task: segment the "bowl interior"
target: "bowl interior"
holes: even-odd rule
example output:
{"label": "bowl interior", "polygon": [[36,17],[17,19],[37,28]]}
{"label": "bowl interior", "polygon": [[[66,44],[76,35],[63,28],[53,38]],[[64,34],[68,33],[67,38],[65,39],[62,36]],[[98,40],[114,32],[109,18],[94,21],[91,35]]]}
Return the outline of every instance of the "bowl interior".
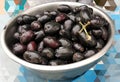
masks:
{"label": "bowl interior", "polygon": [[[98,13],[100,15],[108,21],[110,25],[110,28],[108,30],[109,34],[109,38],[107,43],[103,49],[99,52],[97,53],[93,56],[82,61],[70,64],[57,66],[50,66],[38,65],[27,62],[15,56],[11,51],[11,49],[12,45],[11,44],[15,41],[11,38],[13,38],[13,35],[16,30],[16,18],[18,17],[13,18],[6,26],[6,27],[3,32],[2,37],[2,44],[3,48],[9,57],[15,61],[25,66],[33,69],[42,70],[48,70],[46,71],[50,70],[48,71],[53,70],[65,70],[75,68],[82,66],[83,66],[92,62],[93,62],[103,56],[107,51],[110,47],[112,42],[114,32],[114,28],[113,23],[110,18],[109,16],[99,9],[91,6],[88,6],[92,8],[93,8],[94,12],[94,13]],[[84,4],[73,2],[56,2],[52,3],[49,3],[37,6],[27,10],[20,14],[19,15],[23,14],[27,14],[34,15],[44,11],[47,10],[52,11],[50,10],[55,10],[57,7],[58,6],[61,4],[65,4],[69,5],[73,8],[77,6],[83,5]],[[49,68],[49,69],[46,68],[50,67]],[[69,69],[68,67],[69,65]]]}

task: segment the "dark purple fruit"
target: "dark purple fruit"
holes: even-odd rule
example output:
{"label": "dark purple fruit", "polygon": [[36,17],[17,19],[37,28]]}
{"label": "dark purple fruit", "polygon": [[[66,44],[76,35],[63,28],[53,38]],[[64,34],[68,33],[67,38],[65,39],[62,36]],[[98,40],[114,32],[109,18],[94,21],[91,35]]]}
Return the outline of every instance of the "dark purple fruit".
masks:
{"label": "dark purple fruit", "polygon": [[41,56],[40,55],[39,62],[40,60],[40,64],[45,65],[46,65],[48,64],[48,60]]}
{"label": "dark purple fruit", "polygon": [[105,27],[101,27],[102,33],[102,38],[105,42],[106,41],[108,40],[108,32]]}
{"label": "dark purple fruit", "polygon": [[34,16],[30,15],[23,15],[23,21],[25,24],[29,24],[34,21],[38,19]]}
{"label": "dark purple fruit", "polygon": [[22,16],[18,16],[17,20],[16,18],[17,23],[21,25],[24,24],[23,19],[23,17]]}
{"label": "dark purple fruit", "polygon": [[83,20],[82,19],[80,16],[76,16],[75,21],[78,23]]}
{"label": "dark purple fruit", "polygon": [[28,43],[27,47],[27,51],[35,51],[37,48],[37,43],[36,45],[35,41],[30,41],[32,42]]}
{"label": "dark purple fruit", "polygon": [[76,24],[72,29],[72,34],[76,36],[82,27],[80,26],[82,25]]}
{"label": "dark purple fruit", "polygon": [[85,58],[87,58],[92,56],[97,52],[94,50],[87,50],[84,55]]}
{"label": "dark purple fruit", "polygon": [[74,49],[80,52],[84,52],[85,50],[85,49],[82,45],[78,43],[74,43],[73,45]]}
{"label": "dark purple fruit", "polygon": [[85,5],[81,5],[83,6],[79,6],[79,10],[81,11],[85,11],[89,9],[89,7]]}
{"label": "dark purple fruit", "polygon": [[99,51],[104,47],[105,43],[102,39],[98,39],[97,42],[97,44],[95,48]]}
{"label": "dark purple fruit", "polygon": [[73,27],[71,32],[72,36],[72,40],[75,41],[77,41],[78,40],[77,35],[81,28],[82,28],[81,25],[77,24],[74,26]]}
{"label": "dark purple fruit", "polygon": [[39,22],[43,24],[51,20],[51,17],[48,15],[44,15],[39,18],[38,19]]}
{"label": "dark purple fruit", "polygon": [[79,52],[75,52],[77,53],[74,53],[73,58],[72,58],[74,62],[80,61],[84,59],[84,54]]}
{"label": "dark purple fruit", "polygon": [[37,21],[33,21],[31,24],[31,29],[37,31],[41,29],[42,27],[41,23]]}
{"label": "dark purple fruit", "polygon": [[92,16],[91,15],[88,11],[81,11],[79,15],[80,15],[82,22],[88,23],[86,22],[90,21]]}
{"label": "dark purple fruit", "polygon": [[94,15],[93,18],[99,20],[99,22],[101,25],[102,26],[108,26],[109,24],[106,20],[99,15]]}
{"label": "dark purple fruit", "polygon": [[42,56],[48,59],[53,59],[54,57],[54,50],[50,48],[46,48],[42,50]]}
{"label": "dark purple fruit", "polygon": [[99,15],[95,14],[94,13],[93,18],[97,19],[101,19],[102,17]]}
{"label": "dark purple fruit", "polygon": [[43,50],[44,46],[44,42],[42,40],[38,45],[38,52],[41,52]]}
{"label": "dark purple fruit", "polygon": [[83,32],[79,33],[78,32],[78,36],[80,41],[84,46],[88,47],[92,48],[90,47],[95,47],[97,44],[97,42],[94,36],[90,35],[90,38],[88,38],[88,36]]}
{"label": "dark purple fruit", "polygon": [[93,14],[93,9],[92,8],[88,8],[89,13],[92,14]]}
{"label": "dark purple fruit", "polygon": [[66,61],[65,61],[59,59],[55,59],[57,60],[52,60],[48,63],[53,66],[62,65],[66,64]]}
{"label": "dark purple fruit", "polygon": [[43,14],[46,15],[50,15],[50,11],[44,11]]}
{"label": "dark purple fruit", "polygon": [[24,44],[25,44],[31,41],[32,39],[33,41],[34,36],[34,32],[30,30],[25,32],[20,36],[20,42]]}
{"label": "dark purple fruit", "polygon": [[46,65],[48,61],[44,58],[40,56],[37,52],[30,51],[26,51],[23,55],[23,58],[27,61],[31,63],[39,63],[45,65]]}
{"label": "dark purple fruit", "polygon": [[67,30],[71,30],[73,26],[73,24],[74,24],[72,20],[69,19],[65,21],[64,24],[64,29]]}
{"label": "dark purple fruit", "polygon": [[43,15],[40,14],[35,15],[36,18],[39,18]]}
{"label": "dark purple fruit", "polygon": [[61,46],[66,47],[72,47],[72,46],[71,42],[67,39],[65,38],[61,38],[62,39],[59,39],[60,44],[61,42]]}
{"label": "dark purple fruit", "polygon": [[24,24],[26,25],[22,25],[18,27],[18,31],[19,33],[23,33],[29,30],[31,29],[29,28],[31,28],[29,24]]}
{"label": "dark purple fruit", "polygon": [[50,14],[53,20],[54,18],[55,20],[55,18],[58,14],[58,12],[56,11],[51,11]]}
{"label": "dark purple fruit", "polygon": [[54,49],[59,47],[60,45],[59,41],[56,40],[56,38],[48,36],[43,39],[43,40],[46,46],[47,46]]}
{"label": "dark purple fruit", "polygon": [[63,22],[68,18],[66,14],[62,13],[58,15],[57,15],[55,19],[56,22],[62,23]]}
{"label": "dark purple fruit", "polygon": [[53,21],[49,22],[48,22],[44,25],[44,29],[45,33],[50,34],[54,34],[58,32],[60,30],[61,26],[60,24]]}
{"label": "dark purple fruit", "polygon": [[23,54],[26,50],[26,46],[22,44],[18,43],[16,43],[14,44],[12,50],[13,48],[13,53],[17,55],[18,56],[22,56]]}
{"label": "dark purple fruit", "polygon": [[39,42],[44,38],[45,34],[43,30],[42,30],[35,32],[35,37],[36,35],[35,40],[35,41]]}
{"label": "dark purple fruit", "polygon": [[56,49],[56,54],[54,55],[58,58],[63,59],[71,59],[74,53],[74,50],[70,48],[64,47],[58,47],[60,48]]}
{"label": "dark purple fruit", "polygon": [[71,39],[70,33],[71,32],[64,29],[62,29],[59,31],[59,35],[60,35],[65,38],[70,39]]}
{"label": "dark purple fruit", "polygon": [[100,38],[102,35],[102,30],[100,29],[96,30],[92,30],[92,34],[97,38]]}
{"label": "dark purple fruit", "polygon": [[91,27],[95,29],[97,29],[101,27],[102,25],[100,23],[100,19],[91,19],[90,22]]}
{"label": "dark purple fruit", "polygon": [[107,26],[109,24],[105,22],[107,21],[103,18],[98,16],[99,17],[94,18],[90,20],[90,24],[92,28],[97,29],[101,27]]}
{"label": "dark purple fruit", "polygon": [[13,36],[15,40],[20,40],[20,34],[17,32],[15,32]]}
{"label": "dark purple fruit", "polygon": [[91,14],[93,14],[93,9],[88,7],[89,6],[83,5],[79,7],[80,8],[76,10],[78,10],[82,12],[82,11],[86,11]]}
{"label": "dark purple fruit", "polygon": [[58,6],[57,10],[64,13],[70,13],[72,10],[70,6],[66,5],[62,5]]}
{"label": "dark purple fruit", "polygon": [[76,21],[76,16],[75,18],[74,14],[68,14],[68,16],[70,19],[71,20],[74,22]]}

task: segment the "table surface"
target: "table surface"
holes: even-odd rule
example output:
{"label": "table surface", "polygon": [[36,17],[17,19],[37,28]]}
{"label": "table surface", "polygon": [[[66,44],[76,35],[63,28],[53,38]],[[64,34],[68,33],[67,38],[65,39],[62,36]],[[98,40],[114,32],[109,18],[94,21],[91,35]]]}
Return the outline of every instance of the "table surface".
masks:
{"label": "table surface", "polygon": [[[83,75],[75,79],[74,78],[72,82],[120,82],[120,41],[119,43],[120,39],[120,6],[116,6],[118,7],[112,12],[107,12],[109,16],[113,19],[115,26],[115,31],[114,40],[112,46],[107,53],[103,56],[101,61],[93,67],[90,69]],[[32,74],[22,66],[16,63],[9,59],[1,47],[1,44],[0,46],[0,82],[52,82],[54,81],[49,81],[43,80],[39,78],[35,75]],[[12,13],[5,12],[4,14],[0,14],[0,33],[1,33],[3,28],[8,21],[12,18],[10,14]],[[25,6],[28,7],[28,5]],[[17,12],[18,11],[14,12],[17,13]]]}

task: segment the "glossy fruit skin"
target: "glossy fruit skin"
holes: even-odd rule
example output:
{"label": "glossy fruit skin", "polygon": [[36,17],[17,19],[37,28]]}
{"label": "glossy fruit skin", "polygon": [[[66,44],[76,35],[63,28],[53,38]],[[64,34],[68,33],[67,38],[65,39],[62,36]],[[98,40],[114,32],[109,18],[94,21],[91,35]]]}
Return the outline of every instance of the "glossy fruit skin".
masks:
{"label": "glossy fruit skin", "polygon": [[97,44],[97,42],[95,38],[94,39],[94,35],[93,37],[92,35],[90,41],[85,34],[86,33],[82,32],[81,33],[80,32],[78,36],[80,41],[84,46],[85,46],[90,48],[91,46],[91,48],[96,46]]}
{"label": "glossy fruit skin", "polygon": [[84,55],[85,58],[88,58],[94,55],[96,52],[95,50],[87,50]]}
{"label": "glossy fruit skin", "polygon": [[81,11],[80,14],[81,20],[82,22],[86,22],[87,24],[87,21],[90,21],[92,16],[91,15],[88,11]]}
{"label": "glossy fruit skin", "polygon": [[16,19],[17,21],[17,23],[21,25],[24,24],[29,24],[33,21],[37,20],[38,19],[34,16],[25,14],[20,16]]}
{"label": "glossy fruit skin", "polygon": [[74,50],[70,48],[62,47],[58,47],[60,48],[56,49],[56,54],[55,55],[57,58],[64,59],[68,60],[71,59],[72,55],[73,57]]}
{"label": "glossy fruit skin", "polygon": [[101,27],[102,33],[102,38],[105,42],[106,41],[108,40],[108,32],[105,27]]}
{"label": "glossy fruit skin", "polygon": [[51,60],[49,63],[49,65],[53,66],[62,65],[66,64],[66,61],[60,60],[61,59],[57,59],[55,60]]}
{"label": "glossy fruit skin", "polygon": [[44,48],[44,42],[42,40],[38,45],[38,49],[37,50],[38,52],[42,52],[42,51]]}
{"label": "glossy fruit skin", "polygon": [[82,18],[81,17],[76,15],[75,20],[78,24],[80,21],[82,21]]}
{"label": "glossy fruit skin", "polygon": [[43,15],[50,15],[50,11],[45,11],[44,10]]}
{"label": "glossy fruit skin", "polygon": [[84,57],[83,53],[77,52],[75,54],[74,52],[73,58],[72,58],[74,62],[80,61],[84,59]]}
{"label": "glossy fruit skin", "polygon": [[44,27],[44,29],[45,33],[50,34],[54,34],[58,32],[60,30],[61,26],[59,23],[53,21],[51,22],[47,22]]}
{"label": "glossy fruit skin", "polygon": [[60,42],[62,47],[72,47],[72,43],[67,39],[66,38],[62,38],[58,40],[60,41],[58,42]]}
{"label": "glossy fruit skin", "polygon": [[71,20],[69,19],[65,21],[64,24],[64,28],[65,30],[69,30],[69,32],[72,28],[74,24],[75,23]]}
{"label": "glossy fruit skin", "polygon": [[64,30],[66,29],[62,29],[59,31],[59,35],[60,35],[65,38],[70,39],[72,37],[68,35],[70,35],[70,31]]}
{"label": "glossy fruit skin", "polygon": [[33,21],[31,24],[31,29],[37,31],[41,29],[42,27],[41,23],[37,21]]}
{"label": "glossy fruit skin", "polygon": [[37,19],[41,17],[43,15],[40,14],[36,14],[35,16]]}
{"label": "glossy fruit skin", "polygon": [[68,15],[69,19],[73,21],[74,22],[76,22],[76,18],[74,14],[68,14],[67,17]]}
{"label": "glossy fruit skin", "polygon": [[32,41],[28,43],[27,47],[27,51],[36,51],[37,47],[37,45],[35,41]]}
{"label": "glossy fruit skin", "polygon": [[82,25],[77,24],[73,26],[75,27],[72,28],[72,34],[75,36],[77,36],[78,33],[82,27],[80,26]]}
{"label": "glossy fruit skin", "polygon": [[24,24],[26,25],[20,25],[18,28],[18,32],[22,34],[23,33],[29,30],[30,30],[30,25],[28,24]]}
{"label": "glossy fruit skin", "polygon": [[74,49],[80,52],[84,52],[85,50],[85,49],[82,45],[78,43],[74,43],[73,45]]}
{"label": "glossy fruit skin", "polygon": [[39,18],[38,19],[39,22],[43,24],[51,20],[51,17],[48,15],[44,15]]}
{"label": "glossy fruit skin", "polygon": [[80,6],[79,5],[79,10],[82,11],[88,10],[88,6],[84,5]]}
{"label": "glossy fruit skin", "polygon": [[58,48],[60,45],[59,41],[57,40],[56,39],[56,38],[48,36],[44,38],[43,41],[46,46],[54,49]]}
{"label": "glossy fruit skin", "polygon": [[66,5],[61,5],[56,9],[59,11],[63,13],[67,13],[66,14],[71,12],[72,10],[70,6]]}
{"label": "glossy fruit skin", "polygon": [[56,22],[62,23],[67,19],[68,19],[67,15],[63,13],[62,13],[58,15],[57,15],[55,19]]}
{"label": "glossy fruit skin", "polygon": [[13,36],[15,40],[19,41],[20,39],[20,33],[16,32],[15,32]]}
{"label": "glossy fruit skin", "polygon": [[38,19],[34,16],[28,15],[23,15],[23,21],[25,24],[29,24],[34,21]]}
{"label": "glossy fruit skin", "polygon": [[24,24],[23,19],[23,17],[22,16],[18,16],[17,20],[16,18],[17,23],[21,25]]}
{"label": "glossy fruit skin", "polygon": [[41,31],[38,31],[34,33],[35,35],[35,40],[36,42],[40,42],[45,36],[44,30],[39,30]]}
{"label": "glossy fruit skin", "polygon": [[110,24],[106,23],[106,20],[100,16],[95,16],[97,17],[93,17],[90,21],[91,24],[90,24],[93,29],[99,29],[101,27],[108,26]]}
{"label": "glossy fruit skin", "polygon": [[91,19],[90,22],[91,27],[95,29],[100,28],[100,26],[101,28],[100,19]]}
{"label": "glossy fruit skin", "polygon": [[97,42],[97,44],[95,48],[99,51],[104,47],[105,43],[102,39],[98,39]]}
{"label": "glossy fruit skin", "polygon": [[44,48],[42,51],[42,56],[48,59],[53,59],[54,57],[54,50],[50,48]]}
{"label": "glossy fruit skin", "polygon": [[30,30],[25,32],[20,36],[20,42],[23,44],[25,44],[31,41],[32,39],[33,41],[34,35],[33,31]]}
{"label": "glossy fruit skin", "polygon": [[[80,21],[87,23],[92,18],[93,10],[90,8],[88,6],[84,5],[77,7],[74,9],[74,13],[76,13],[76,16],[81,18],[79,18]],[[77,20],[78,20],[78,19]],[[79,21],[78,22],[79,22]]]}
{"label": "glossy fruit skin", "polygon": [[92,34],[97,38],[100,38],[101,37],[103,32],[101,31],[103,30],[99,29],[97,30],[92,30]]}
{"label": "glossy fruit skin", "polygon": [[12,46],[14,47],[12,49],[14,50],[12,50],[14,54],[18,56],[22,56],[23,54],[26,50],[26,46],[22,44],[18,43],[16,43]]}
{"label": "glossy fruit skin", "polygon": [[47,15],[52,19],[50,20],[54,20],[57,15],[58,15],[58,11],[45,11],[44,10],[43,15]]}
{"label": "glossy fruit skin", "polygon": [[23,54],[23,58],[27,61],[31,63],[37,63],[38,64],[39,63],[45,65],[46,65],[48,61],[43,57],[42,57],[36,52],[31,51],[27,51]]}
{"label": "glossy fruit skin", "polygon": [[56,11],[51,11],[50,14],[51,18],[54,19],[55,19],[55,18],[58,14],[58,12]]}

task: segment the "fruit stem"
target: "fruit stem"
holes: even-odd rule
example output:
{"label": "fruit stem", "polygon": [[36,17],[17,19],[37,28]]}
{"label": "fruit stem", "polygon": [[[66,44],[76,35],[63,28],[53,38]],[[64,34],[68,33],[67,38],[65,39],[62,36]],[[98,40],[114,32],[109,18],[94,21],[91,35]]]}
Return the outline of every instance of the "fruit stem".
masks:
{"label": "fruit stem", "polygon": [[88,20],[87,24],[83,25],[85,24],[81,24],[83,23],[81,22],[78,23],[82,26],[82,29],[78,32],[81,33],[84,29],[84,31],[86,34],[88,40],[92,39],[91,38],[91,37],[88,33],[86,29],[86,28],[90,23]]}

